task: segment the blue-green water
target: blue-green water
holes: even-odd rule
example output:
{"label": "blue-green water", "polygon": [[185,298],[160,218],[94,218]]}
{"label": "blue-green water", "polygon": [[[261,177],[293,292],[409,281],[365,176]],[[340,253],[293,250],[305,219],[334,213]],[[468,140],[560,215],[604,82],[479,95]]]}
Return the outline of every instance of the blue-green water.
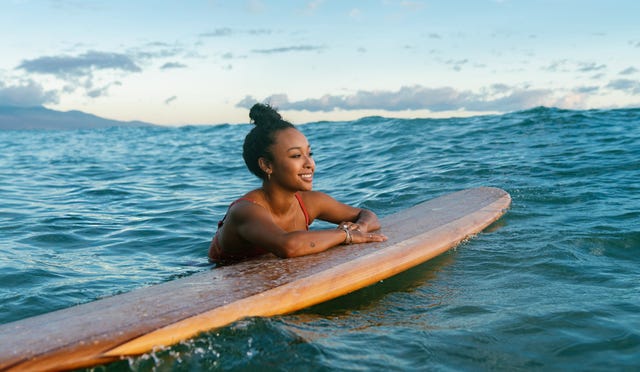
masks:
{"label": "blue-green water", "polygon": [[[343,201],[372,209],[382,217],[445,193],[478,186],[497,186],[509,192],[514,200],[510,211],[488,230],[442,256],[398,276],[342,298],[289,315],[243,320],[168,349],[102,367],[111,370],[257,370],[633,370],[640,367],[640,109],[597,111],[568,111],[541,108],[507,115],[468,118],[401,120],[373,117],[351,122],[322,122],[299,126],[312,143],[317,165],[314,187]],[[121,128],[81,131],[0,131],[0,323],[9,322],[209,269],[205,254],[216,224],[230,202],[259,183],[244,167],[240,148],[249,125],[221,126],[166,128]]]}

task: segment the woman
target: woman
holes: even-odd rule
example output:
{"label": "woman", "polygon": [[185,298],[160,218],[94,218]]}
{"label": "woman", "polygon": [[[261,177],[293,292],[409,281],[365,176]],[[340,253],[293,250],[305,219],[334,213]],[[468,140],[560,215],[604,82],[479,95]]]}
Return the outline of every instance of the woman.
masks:
{"label": "woman", "polygon": [[[262,180],[262,187],[249,192],[231,204],[226,215],[218,224],[218,229],[209,247],[209,259],[215,262],[226,263],[270,252],[281,258],[294,257],[320,252],[341,244],[376,242],[386,241],[386,236],[376,232],[381,226],[374,212],[342,204],[326,194],[311,190],[315,166],[310,146],[305,136],[290,123],[286,121],[269,105],[255,104],[250,111],[250,116],[255,126],[246,137],[243,147],[243,156],[248,169]],[[338,224],[338,229],[309,231],[308,227],[315,218]]]}

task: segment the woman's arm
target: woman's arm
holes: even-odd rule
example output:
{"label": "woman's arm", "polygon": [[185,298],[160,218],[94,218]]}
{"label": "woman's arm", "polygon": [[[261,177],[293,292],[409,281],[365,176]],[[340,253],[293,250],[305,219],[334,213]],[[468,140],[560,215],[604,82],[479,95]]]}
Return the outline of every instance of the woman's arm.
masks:
{"label": "woman's arm", "polygon": [[312,231],[297,231],[287,232],[274,223],[270,213],[261,206],[249,203],[242,203],[241,205],[237,205],[229,215],[228,224],[233,226],[240,238],[244,241],[263,248],[282,258],[294,257],[321,252],[335,246],[342,244],[377,242],[386,240],[385,236],[380,234],[351,231],[347,232],[341,229],[316,230]]}
{"label": "woman's arm", "polygon": [[379,230],[381,226],[377,217],[375,213],[369,210],[364,209],[360,209],[360,213],[355,221],[342,221],[339,225],[343,227],[345,226],[351,230],[357,230],[365,232],[369,232]]}

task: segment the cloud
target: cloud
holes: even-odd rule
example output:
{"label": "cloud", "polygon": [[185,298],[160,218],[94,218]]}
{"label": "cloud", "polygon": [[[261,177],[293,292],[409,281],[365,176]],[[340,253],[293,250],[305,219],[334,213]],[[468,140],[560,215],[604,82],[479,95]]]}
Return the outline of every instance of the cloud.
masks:
{"label": "cloud", "polygon": [[586,63],[584,62],[578,64],[578,71],[581,72],[589,72],[600,71],[604,69],[606,69],[606,65],[602,64],[592,63],[594,62],[590,62]]}
{"label": "cloud", "polygon": [[619,72],[619,75],[630,75],[635,73],[639,70],[634,67],[629,67]]}
{"label": "cloud", "polygon": [[186,49],[178,43],[170,44],[162,42],[151,42],[138,47],[128,49],[124,53],[90,50],[74,55],[66,54],[43,56],[31,59],[24,60],[15,68],[32,75],[50,75],[59,80],[59,91],[53,96],[41,98],[49,103],[52,99],[58,100],[58,94],[71,94],[75,92],[79,92],[89,98],[96,98],[108,95],[111,87],[123,85],[120,81],[126,75],[142,72],[142,66],[149,67],[156,60],[162,60],[161,70],[184,68],[188,66],[175,57],[188,53]]}
{"label": "cloud", "polygon": [[463,66],[469,63],[469,61],[468,59],[465,59],[461,60],[448,60],[444,62],[446,65],[453,66],[453,69],[456,71],[461,71]]}
{"label": "cloud", "polygon": [[176,69],[185,68],[188,66],[184,64],[179,62],[168,62],[166,63],[159,68],[163,70],[170,69]]}
{"label": "cloud", "polygon": [[598,86],[582,86],[574,89],[575,92],[577,93],[584,94],[588,94],[597,93],[600,89],[600,87]]}
{"label": "cloud", "polygon": [[[388,111],[427,110],[434,112],[461,110],[482,111],[512,111],[546,105],[553,105],[554,100],[551,90],[543,89],[531,89],[519,87],[511,87],[503,84],[489,87],[479,92],[460,90],[450,87],[429,88],[417,85],[403,87],[396,91],[359,91],[350,95],[326,95],[321,97],[291,102],[285,94],[276,94],[269,97],[265,100],[284,110],[304,110],[314,112],[329,112],[335,110],[384,110]],[[248,108],[259,100],[247,95],[243,100],[237,103],[237,107]]]}
{"label": "cloud", "polygon": [[305,45],[300,45],[298,46],[292,46],[276,48],[266,49],[256,49],[252,50],[253,53],[266,54],[275,54],[293,52],[321,51],[326,48],[321,46]]}
{"label": "cloud", "polygon": [[607,87],[616,90],[624,91],[629,93],[636,94],[640,94],[640,81],[628,79],[618,79],[610,81]]}
{"label": "cloud", "polygon": [[260,35],[270,35],[274,33],[274,31],[269,29],[252,29],[245,31],[250,35],[255,35],[253,36]]}
{"label": "cloud", "polygon": [[541,69],[552,72],[569,72],[569,70],[567,66],[569,62],[567,59],[561,59],[563,60],[558,60],[554,61],[549,65]]}
{"label": "cloud", "polygon": [[26,107],[41,106],[50,103],[58,103],[59,99],[58,94],[53,91],[45,91],[41,85],[33,81],[29,81],[20,85],[14,85],[8,86],[1,82],[0,83],[0,106],[17,106]]}
{"label": "cloud", "polygon": [[89,51],[85,53],[77,56],[46,56],[24,61],[17,67],[31,73],[51,74],[61,78],[67,78],[71,76],[81,76],[89,74],[93,71],[98,70],[119,70],[127,72],[140,72],[141,68],[129,57],[125,54],[94,51]]}
{"label": "cloud", "polygon": [[275,32],[270,29],[258,29],[240,30],[236,30],[226,27],[222,28],[219,28],[212,31],[199,34],[199,37],[211,38],[214,37],[228,37],[233,36],[239,34],[247,34],[252,36],[269,35],[273,34]]}
{"label": "cloud", "polygon": [[550,64],[542,69],[550,72],[564,72],[566,73],[574,71],[585,73],[600,72],[606,69],[608,67],[604,64],[599,64],[592,62],[573,62],[566,59],[563,59],[554,61]]}
{"label": "cloud", "polygon": [[[52,75],[66,82],[62,92],[69,93],[81,89],[87,97],[95,98],[107,95],[110,87],[122,84],[118,81],[114,81],[113,72],[128,74],[141,72],[142,70],[134,60],[126,54],[96,51],[88,51],[76,56],[65,55],[51,56],[45,56],[29,60],[24,60],[17,68],[33,74],[39,74]],[[111,74],[99,74],[104,71],[109,71]]]}
{"label": "cloud", "polygon": [[548,89],[536,89],[514,88],[504,94],[496,97],[491,94],[483,95],[476,95],[472,96],[468,103],[463,106],[464,109],[474,111],[496,111],[501,112],[514,111],[541,106],[556,106],[556,101],[552,96],[552,90]]}
{"label": "cloud", "polygon": [[232,35],[235,32],[230,28],[219,28],[215,30],[210,32],[202,33],[198,36],[205,37],[224,37]]}
{"label": "cloud", "polygon": [[258,102],[258,100],[249,95],[246,95],[243,99],[236,104],[236,107],[243,108],[251,108],[254,104]]}
{"label": "cloud", "polygon": [[162,42],[151,42],[139,47],[132,48],[127,51],[127,56],[132,60],[142,61],[155,59],[158,58],[172,58],[179,55],[194,54],[194,51],[188,51],[185,47],[178,44],[170,44]]}
{"label": "cloud", "polygon": [[[119,81],[115,81],[107,83],[99,84],[94,83],[93,79],[85,79],[84,83],[82,86],[84,89],[87,96],[91,98],[96,98],[108,95],[109,89],[113,86],[120,86],[123,84]],[[77,87],[69,86],[69,91],[73,91]]]}

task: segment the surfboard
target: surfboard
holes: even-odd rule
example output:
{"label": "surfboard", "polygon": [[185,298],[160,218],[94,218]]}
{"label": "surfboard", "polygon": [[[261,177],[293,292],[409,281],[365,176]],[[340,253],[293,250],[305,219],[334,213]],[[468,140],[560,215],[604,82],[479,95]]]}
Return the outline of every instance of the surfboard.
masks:
{"label": "surfboard", "polygon": [[387,242],[339,246],[318,254],[288,259],[280,259],[270,254],[232,265],[220,267],[168,282],[34,317],[0,325],[0,370],[63,370],[97,365],[144,353],[159,347],[168,346],[206,331],[224,326],[246,317],[265,317],[288,313],[344,295],[399,273],[437,256],[484,229],[502,216],[511,204],[510,195],[499,188],[481,187],[445,195],[381,219],[382,230],[388,238]]}

